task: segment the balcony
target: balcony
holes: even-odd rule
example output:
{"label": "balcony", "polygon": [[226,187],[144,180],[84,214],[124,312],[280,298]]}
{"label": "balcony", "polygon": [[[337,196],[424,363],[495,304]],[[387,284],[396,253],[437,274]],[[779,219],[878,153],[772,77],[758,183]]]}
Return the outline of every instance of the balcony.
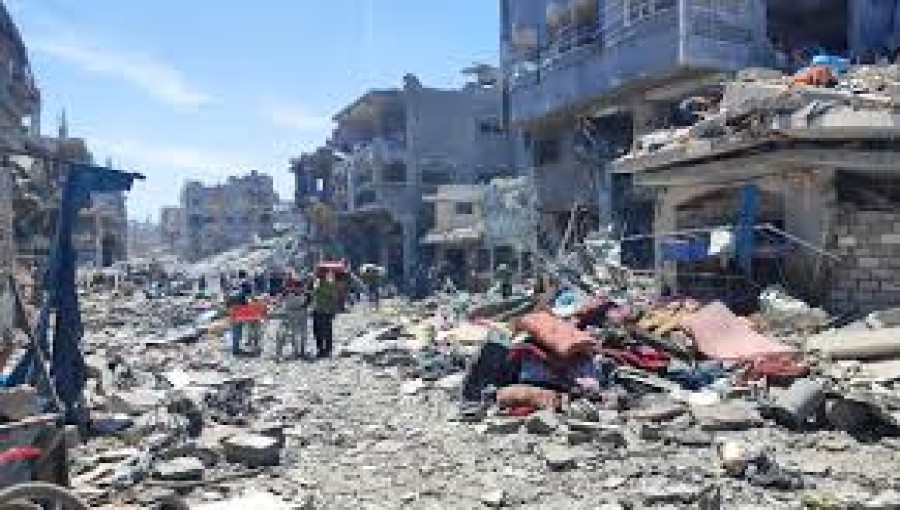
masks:
{"label": "balcony", "polygon": [[631,89],[649,88],[666,80],[705,71],[733,71],[761,62],[765,57],[765,11],[760,0],[721,4],[702,0],[647,0],[648,9],[634,10],[624,0],[609,0],[606,4],[602,26],[594,31],[583,29],[562,29],[554,40],[531,49],[505,48],[505,67],[511,86],[511,116],[514,123],[525,123],[538,120],[554,113],[578,108]]}

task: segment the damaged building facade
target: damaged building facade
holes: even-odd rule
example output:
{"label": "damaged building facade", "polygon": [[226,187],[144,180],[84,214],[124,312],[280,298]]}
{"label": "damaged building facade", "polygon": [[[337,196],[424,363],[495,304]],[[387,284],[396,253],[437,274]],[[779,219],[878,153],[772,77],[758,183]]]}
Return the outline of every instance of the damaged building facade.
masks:
{"label": "damaged building facade", "polygon": [[274,221],[275,207],[278,201],[272,177],[252,170],[248,175],[231,177],[223,184],[208,186],[196,181],[187,182],[181,191],[181,206],[183,225],[180,231],[183,237],[177,244],[182,248],[182,256],[187,260],[193,261],[224,252],[232,248],[271,237],[274,233]]}
{"label": "damaged building facade", "polygon": [[[699,226],[736,225],[753,219],[753,228],[768,223],[805,255],[789,258],[789,269],[743,260],[744,270],[757,269],[753,280],[781,271],[808,296],[841,308],[857,297],[872,305],[894,301],[888,284],[873,281],[890,269],[888,249],[882,242],[892,240],[893,229],[863,234],[852,218],[874,219],[875,212],[846,201],[844,182],[884,182],[874,161],[890,153],[880,135],[852,130],[891,126],[890,107],[853,116],[843,98],[826,98],[839,106],[817,121],[834,128],[820,144],[813,133],[790,149],[748,159],[735,156],[728,165],[741,170],[733,176],[686,157],[675,163],[637,163],[632,154],[652,152],[695,123],[709,105],[691,103],[696,97],[721,99],[724,84],[739,71],[759,66],[793,73],[822,53],[846,56],[852,62],[887,63],[898,46],[897,2],[828,0],[789,2],[757,0],[712,2],[707,0],[590,0],[518,2],[501,1],[501,62],[509,93],[510,121],[525,132],[540,221],[541,240],[559,241],[578,206],[588,205],[592,222],[612,225],[624,240],[623,254],[629,263],[658,270],[666,291],[689,291],[666,258],[674,254],[658,240],[663,233]],[[701,265],[692,268],[699,276],[711,271],[714,282],[694,280],[691,292],[729,293],[729,288],[746,286],[746,272]],[[747,179],[757,180],[755,173],[776,173],[752,192],[744,190]],[[825,263],[828,247],[843,253],[855,262]],[[800,170],[802,175],[769,168],[774,159]],[[857,148],[855,153],[838,148],[838,140],[881,148]],[[744,248],[758,255],[764,247],[743,239]],[[730,91],[732,99],[760,92]],[[841,232],[843,246],[836,246],[836,234]],[[828,282],[842,282],[834,289]],[[832,214],[843,208],[848,214]]]}
{"label": "damaged building facade", "polygon": [[590,207],[592,220],[601,224],[613,222],[627,235],[651,230],[654,198],[631,186],[628,176],[610,174],[608,164],[656,129],[683,124],[677,107],[685,98],[719,84],[731,72],[753,66],[791,66],[791,57],[815,47],[861,59],[897,46],[894,21],[897,2],[880,0],[730,1],[688,0],[550,0],[524,2],[502,0],[501,5],[501,64],[508,93],[511,123],[524,131],[531,175],[535,181],[542,234],[557,242],[562,235],[574,204]]}
{"label": "damaged building facade", "polygon": [[[18,29],[4,6],[0,3],[0,57],[4,65],[0,67],[2,78],[0,101],[0,130],[2,130],[3,146],[9,148],[19,146],[18,136],[37,135],[40,130],[40,118],[41,98],[33,77],[26,48]],[[23,166],[14,158],[5,158],[0,165],[0,280],[0,335],[12,326],[12,299],[9,277],[14,274],[17,251],[16,232],[18,207],[24,203],[17,198],[16,182],[26,177]]]}
{"label": "damaged building facade", "polygon": [[436,193],[424,196],[424,201],[432,206],[434,226],[422,239],[422,244],[432,246],[434,250],[434,266],[446,268],[454,281],[469,288],[486,288],[494,278],[496,270],[501,264],[520,275],[531,267],[536,241],[536,221],[533,197],[534,193],[530,179],[522,176],[513,178],[494,178],[488,184],[438,186]]}
{"label": "damaged building facade", "polygon": [[900,304],[900,291],[895,282],[900,266],[900,212],[897,203],[900,120],[900,67],[894,66],[852,67],[835,87],[797,85],[791,78],[760,71],[727,85],[719,109],[652,150],[642,149],[615,162],[614,171],[632,176],[636,185],[652,189],[656,198],[654,222],[656,265],[667,290],[697,295],[713,290],[719,298],[724,291],[739,301],[741,293],[779,283],[805,298],[842,312]]}
{"label": "damaged building facade", "polygon": [[407,75],[402,88],[370,91],[335,115],[336,126],[328,148],[333,157],[326,175],[317,175],[312,167],[294,174],[306,181],[307,195],[315,195],[334,212],[334,225],[344,253],[354,264],[377,263],[387,268],[391,277],[400,281],[408,281],[417,265],[430,259],[433,253],[429,246],[420,244],[421,237],[432,227],[434,220],[431,208],[423,202],[423,196],[435,193],[441,185],[484,183],[495,177],[516,174],[510,156],[513,147],[504,127],[501,90],[491,69],[472,70],[477,78],[460,90],[443,90],[424,86],[413,76]]}

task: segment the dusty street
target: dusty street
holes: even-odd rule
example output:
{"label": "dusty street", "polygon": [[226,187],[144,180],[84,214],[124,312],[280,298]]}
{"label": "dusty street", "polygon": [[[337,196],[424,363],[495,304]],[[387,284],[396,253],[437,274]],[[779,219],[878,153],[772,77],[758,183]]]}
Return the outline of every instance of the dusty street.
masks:
{"label": "dusty street", "polygon": [[[840,499],[867,508],[894,508],[900,496],[892,491],[900,486],[896,465],[900,442],[889,438],[868,445],[836,432],[790,433],[773,426],[745,427],[738,418],[716,431],[701,430],[689,416],[677,413],[651,424],[637,415],[609,411],[601,413],[599,423],[588,425],[541,412],[525,418],[487,417],[472,423],[459,421],[459,374],[431,383],[403,377],[409,373],[402,358],[372,366],[373,358],[347,355],[332,360],[276,363],[271,360],[271,349],[260,359],[234,360],[223,348],[201,344],[151,352],[134,364],[136,369],[164,361],[168,372],[180,367],[184,371],[216,369],[223,377],[248,377],[255,380],[253,407],[256,421],[282,419],[286,441],[279,465],[236,475],[227,481],[215,482],[221,473],[235,473],[235,467],[220,461],[201,475],[207,483],[187,484],[181,500],[199,508],[236,508],[252,505],[264,508],[374,508],[698,508],[803,508],[803,501]],[[725,476],[715,444],[733,437],[768,448],[781,465],[799,474],[804,488],[763,488]],[[152,506],[169,500],[185,484],[156,482],[114,492],[109,508]],[[377,316],[364,307],[341,316],[336,326],[339,346],[375,328]],[[206,416],[202,435],[195,443],[217,452],[221,438],[247,429],[218,424]],[[81,458],[96,470],[97,454],[112,447],[109,437],[92,440]],[[665,414],[663,403],[643,407]]]}

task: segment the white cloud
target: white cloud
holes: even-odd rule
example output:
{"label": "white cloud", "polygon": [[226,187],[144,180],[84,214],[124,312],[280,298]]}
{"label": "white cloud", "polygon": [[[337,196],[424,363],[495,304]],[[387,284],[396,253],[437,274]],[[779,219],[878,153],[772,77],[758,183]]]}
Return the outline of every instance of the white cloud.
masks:
{"label": "white cloud", "polygon": [[76,65],[88,72],[121,80],[143,91],[158,101],[180,109],[193,110],[213,102],[213,97],[194,88],[180,72],[171,66],[148,55],[121,52],[80,43],[65,42],[61,40],[37,40],[30,43],[30,47],[35,51]]}
{"label": "white cloud", "polygon": [[276,126],[302,132],[323,132],[329,130],[333,124],[330,116],[317,114],[300,105],[288,103],[269,101],[267,108],[267,114],[270,121]]}

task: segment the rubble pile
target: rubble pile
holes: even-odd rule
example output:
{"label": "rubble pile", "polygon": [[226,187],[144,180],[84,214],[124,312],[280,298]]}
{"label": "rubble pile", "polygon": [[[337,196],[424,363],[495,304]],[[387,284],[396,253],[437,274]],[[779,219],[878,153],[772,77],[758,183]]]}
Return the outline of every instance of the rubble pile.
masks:
{"label": "rubble pile", "polygon": [[[820,136],[829,131],[840,130],[846,133],[855,129],[877,134],[879,126],[892,126],[893,110],[900,99],[900,65],[868,66],[836,66],[812,65],[791,77],[770,69],[747,69],[738,73],[733,81],[725,83],[721,94],[690,98],[684,101],[680,107],[684,117],[692,117],[686,126],[655,131],[640,138],[630,153],[620,158],[619,164],[626,166],[633,164],[662,164],[674,160],[708,154],[745,145],[751,146],[761,142]],[[819,70],[827,79],[811,79],[810,73]]]}
{"label": "rubble pile", "polygon": [[900,379],[900,354],[895,341],[900,312],[886,309],[847,324],[775,288],[762,293],[757,314],[740,317],[722,303],[657,299],[651,285],[616,264],[615,248],[601,241],[546,264],[550,278],[516,287],[514,295],[445,293],[421,301],[383,300],[377,309],[363,303],[338,318],[338,356],[331,360],[276,362],[269,342],[260,358],[235,358],[225,346],[226,323],[217,301],[201,293],[157,296],[111,289],[83,294],[90,379],[86,399],[92,421],[71,456],[71,482],[80,495],[99,508],[745,508],[894,508],[900,501],[900,478],[893,467],[900,451],[896,381]]}
{"label": "rubble pile", "polygon": [[[530,441],[529,453],[550,473],[588,472],[605,488],[604,499],[623,505],[686,505],[704,508],[795,507],[822,508],[890,508],[900,503],[894,475],[878,466],[866,465],[865,456],[875,456],[890,463],[900,430],[893,384],[899,374],[895,311],[883,311],[846,326],[832,328],[835,319],[774,287],[762,293],[757,314],[739,317],[720,302],[702,303],[687,299],[662,302],[611,275],[610,267],[573,275],[572,264],[558,264],[556,285],[543,295],[531,294],[499,303],[471,305],[461,314],[455,304],[460,296],[443,296],[444,306],[430,305],[350,342],[343,352],[403,377],[399,392],[410,399],[450,390],[460,401],[451,418],[498,442],[508,437]],[[469,357],[466,370],[455,363],[455,357]]]}

